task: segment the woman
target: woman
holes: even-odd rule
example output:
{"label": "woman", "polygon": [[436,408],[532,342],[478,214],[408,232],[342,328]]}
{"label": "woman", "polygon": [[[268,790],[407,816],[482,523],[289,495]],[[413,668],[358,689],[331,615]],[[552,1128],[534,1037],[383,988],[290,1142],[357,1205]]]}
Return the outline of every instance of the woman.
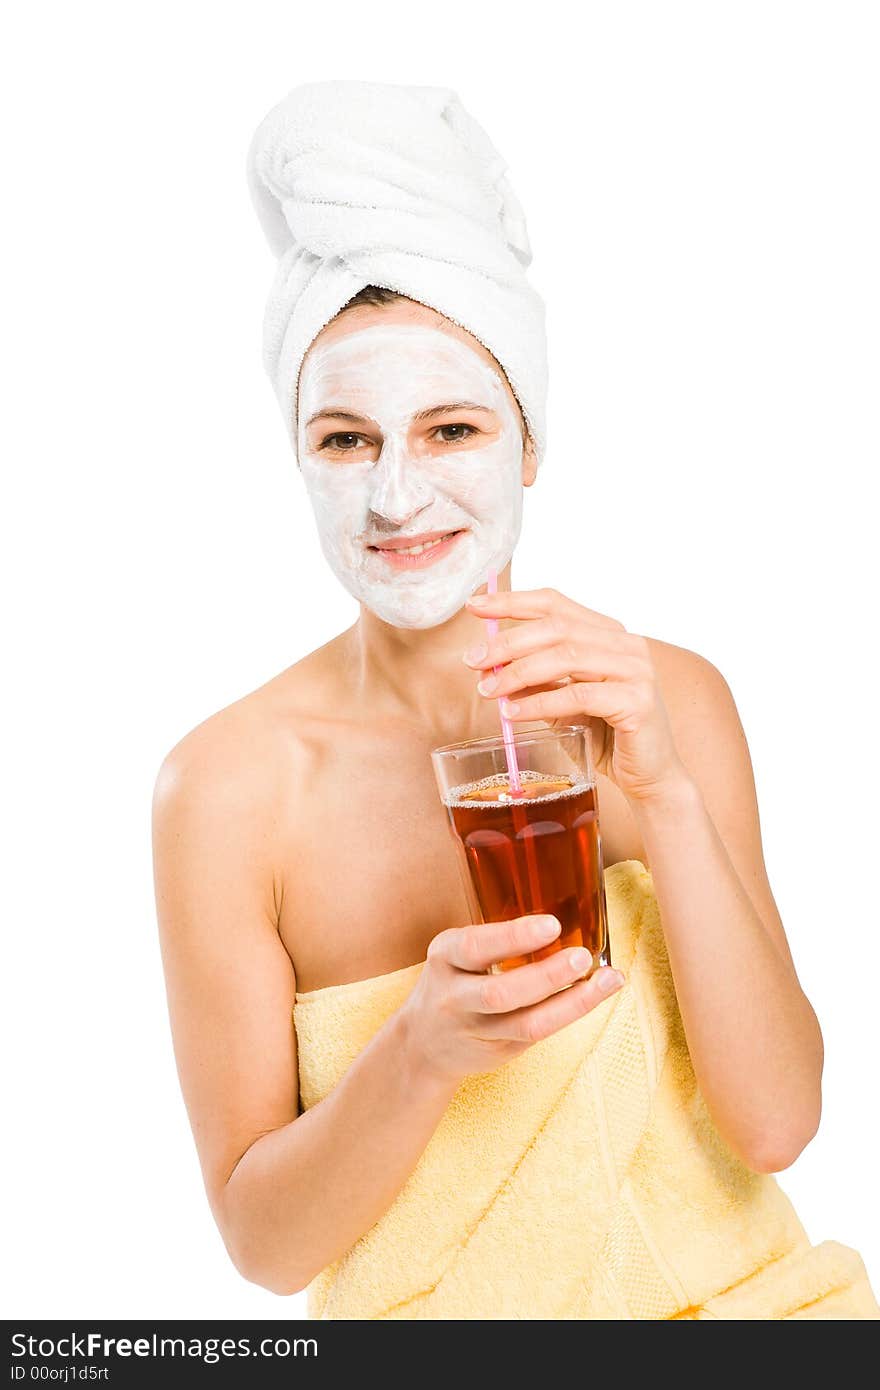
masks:
{"label": "woman", "polygon": [[[251,193],[280,265],[266,315],[265,355],[332,570],[361,606],[354,626],[191,732],[168,754],[157,778],[153,824],[158,912],[177,1062],[211,1207],[232,1259],[244,1277],[282,1295],[310,1287],[310,1313],[326,1317],[878,1317],[859,1255],[831,1241],[813,1248],[770,1174],[791,1164],[816,1132],[821,1109],[822,1037],[800,985],[764,867],[751,763],[735,704],[722,675],[700,655],[642,635],[554,590],[512,591],[511,559],[544,446],[543,311],[523,272],[530,258],[524,224],[498,154],[448,90],[327,82],[297,89],[261,123],[248,154]],[[500,698],[514,722],[589,722],[597,766],[605,863],[631,979],[567,950],[498,976],[488,966],[551,941],[560,924],[535,915],[492,925],[470,921],[428,753],[443,742],[498,733]],[[595,1195],[589,1147],[601,1127],[577,1088],[591,1066],[611,1135],[643,1096],[595,1079],[618,1076],[624,1021],[631,1006],[668,1062],[643,1079],[645,1109],[621,1163],[610,1139],[614,1194]],[[705,1157],[675,1197],[696,1210],[682,1243],[707,1250],[695,1272],[661,1232],[682,1219],[633,1213],[657,1181],[662,1148]],[[566,1153],[566,1174],[549,1190],[527,1167]],[[620,1257],[623,1207],[645,1229]],[[512,1192],[531,1214],[526,1235],[502,1200]],[[576,1212],[558,1220],[566,1180]],[[498,596],[485,594],[489,568],[499,569]],[[494,1148],[508,1125],[515,1131],[505,1156]],[[717,1302],[732,1287],[752,1301]],[[487,616],[500,618],[498,637],[487,639]]]}

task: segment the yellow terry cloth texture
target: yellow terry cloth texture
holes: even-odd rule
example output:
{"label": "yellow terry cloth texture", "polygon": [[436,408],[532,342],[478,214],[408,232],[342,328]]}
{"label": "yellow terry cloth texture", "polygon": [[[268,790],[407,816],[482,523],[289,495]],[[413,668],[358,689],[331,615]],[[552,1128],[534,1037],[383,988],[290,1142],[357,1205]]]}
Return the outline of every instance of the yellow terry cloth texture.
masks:
{"label": "yellow terry cloth texture", "polygon": [[[612,865],[605,874],[612,956],[629,982],[594,1011],[489,1073],[465,1077],[399,1196],[376,1224],[308,1286],[308,1317],[323,1319],[880,1319],[880,1311],[858,1252],[832,1240],[813,1246],[775,1176],[754,1173],[734,1156],[715,1129],[694,1078],[674,989],[651,874],[639,860]],[[384,1021],[403,1003],[425,964],[420,962],[382,976],[297,994],[293,1015],[297,1033],[302,1107],[312,1107],[328,1093]]]}

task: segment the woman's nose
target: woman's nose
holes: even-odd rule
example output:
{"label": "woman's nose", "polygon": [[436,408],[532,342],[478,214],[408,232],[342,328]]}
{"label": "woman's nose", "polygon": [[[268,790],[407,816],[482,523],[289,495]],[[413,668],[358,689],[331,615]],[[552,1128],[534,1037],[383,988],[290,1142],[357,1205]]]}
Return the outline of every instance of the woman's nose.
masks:
{"label": "woman's nose", "polygon": [[407,451],[392,439],[385,439],[374,474],[374,485],[370,500],[371,511],[397,525],[401,525],[431,501],[432,493],[415,462],[407,456]]}

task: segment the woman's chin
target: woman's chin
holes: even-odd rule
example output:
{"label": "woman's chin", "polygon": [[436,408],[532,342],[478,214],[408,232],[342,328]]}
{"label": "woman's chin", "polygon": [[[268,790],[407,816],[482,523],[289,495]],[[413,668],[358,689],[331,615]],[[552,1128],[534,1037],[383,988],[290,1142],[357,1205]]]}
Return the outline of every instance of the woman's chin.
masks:
{"label": "woman's chin", "polygon": [[428,630],[442,626],[452,618],[463,607],[463,603],[457,607],[453,607],[451,611],[443,610],[422,611],[417,613],[402,613],[392,610],[380,611],[374,608],[373,610],[382,620],[395,627],[407,630]]}
{"label": "woman's chin", "polygon": [[455,593],[450,593],[449,589],[443,594],[430,594],[413,589],[408,592],[379,597],[375,594],[361,596],[361,601],[380,618],[391,625],[402,629],[421,630],[442,626],[460,612],[473,591],[473,584],[459,584],[455,585]]}

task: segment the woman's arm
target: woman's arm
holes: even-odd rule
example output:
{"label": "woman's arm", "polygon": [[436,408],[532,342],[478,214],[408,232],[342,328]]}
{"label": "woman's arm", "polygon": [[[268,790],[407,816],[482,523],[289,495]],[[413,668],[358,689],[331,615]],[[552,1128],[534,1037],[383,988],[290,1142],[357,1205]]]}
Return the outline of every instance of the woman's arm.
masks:
{"label": "woman's arm", "polygon": [[297,1292],[380,1218],[408,1177],[446,1108],[456,1086],[411,1063],[404,1041],[405,1020],[395,1015],[380,1029],[328,1097],[299,1117],[298,1062],[292,1015],[296,988],[293,966],[279,935],[273,877],[272,790],[258,768],[273,766],[273,759],[260,757],[253,732],[239,728],[224,714],[189,734],[166,759],[157,778],[153,810],[153,843],[157,909],[168,1002],[178,1072],[212,1211],[232,1261],[244,1277],[281,1295]]}
{"label": "woman's arm", "polygon": [[324,1268],[347,1252],[385,1213],[407,1180],[445,1112],[457,1085],[434,1077],[416,1063],[408,1043],[405,1014],[398,1010],[385,1022],[326,1097],[295,1120],[257,1139],[246,1151],[227,1180],[221,1197],[227,1233],[238,1256],[236,1263],[244,1276],[282,1295],[301,1291]]}
{"label": "woman's arm", "polygon": [[487,698],[513,700],[501,706],[513,720],[587,721],[594,734],[614,735],[600,766],[626,797],[640,830],[656,891],[680,1009],[696,1077],[720,1132],[734,1151],[753,1169],[770,1172],[790,1165],[816,1131],[820,1119],[823,1046],[818,1021],[801,988],[765,871],[753,775],[747,744],[731,692],[717,668],[694,652],[628,632],[617,620],[580,605],[553,589],[471,596],[467,603],[479,616],[523,620],[463,656],[466,663],[481,670],[502,666],[497,678],[482,677],[478,687]]}
{"label": "woman's arm", "polygon": [[765,870],[752,765],[735,702],[724,678],[711,663],[689,651],[652,642],[678,749],[688,776],[630,804],[640,829],[654,883],[678,1001],[697,1080],[718,1128],[732,1149],[755,1171],[771,1172],[790,1166],[815,1133],[820,1120],[823,1043],[817,1018],[801,988]]}

